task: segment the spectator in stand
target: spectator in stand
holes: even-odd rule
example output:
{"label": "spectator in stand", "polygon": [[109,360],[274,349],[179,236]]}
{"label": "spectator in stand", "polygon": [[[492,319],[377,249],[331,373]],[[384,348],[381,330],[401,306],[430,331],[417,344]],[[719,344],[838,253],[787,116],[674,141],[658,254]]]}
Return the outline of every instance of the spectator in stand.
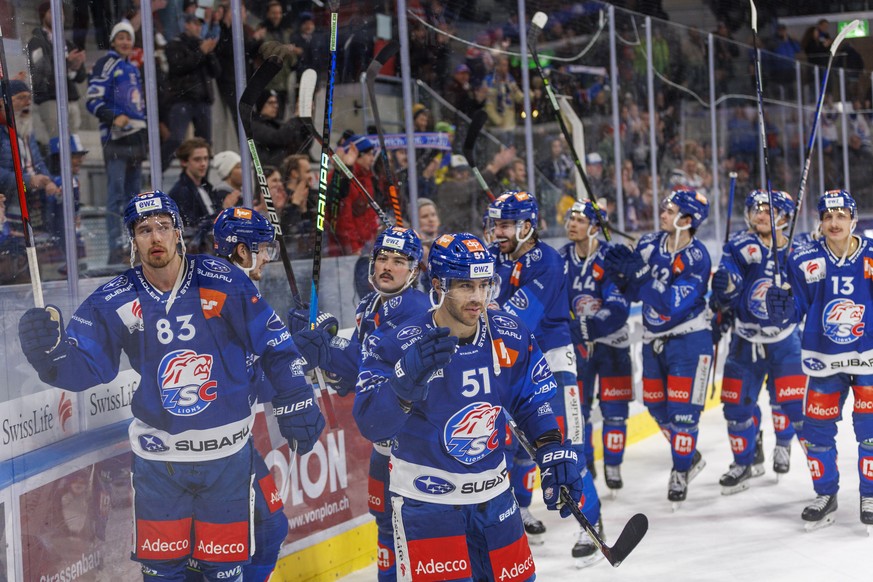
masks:
{"label": "spectator in stand", "polygon": [[[471,70],[466,64],[460,64],[454,70],[452,78],[448,81],[444,90],[444,98],[459,112],[471,117],[473,112],[483,107],[488,88],[483,85],[473,87],[470,82]],[[453,120],[456,126],[460,124],[460,118],[456,113]]]}
{"label": "spectator in stand", "polygon": [[194,137],[182,142],[175,154],[182,168],[182,172],[168,194],[177,204],[183,223],[183,231],[191,249],[198,249],[203,246],[205,233],[212,231],[212,223],[217,215],[222,209],[221,201],[217,198],[212,185],[206,180],[211,154],[210,144],[202,138]]}
{"label": "spectator in stand", "polygon": [[[38,139],[43,144],[48,144],[51,138],[56,136],[58,131],[57,107],[53,49],[52,44],[52,16],[50,2],[46,1],[39,5],[38,11],[41,27],[33,30],[32,37],[27,45],[27,50],[33,87],[33,100],[36,106],[42,126]],[[79,93],[77,85],[86,80],[85,52],[76,48],[72,43],[67,42],[65,47],[67,87],[69,105],[67,110],[68,114],[69,129],[71,133],[77,132],[81,126],[81,113],[79,107]]]}
{"label": "spectator in stand", "polygon": [[770,44],[770,50],[773,54],[764,53],[763,57],[765,65],[764,73],[768,80],[772,80],[785,91],[784,98],[793,98],[796,90],[795,69],[795,64],[802,49],[800,43],[789,35],[788,30],[785,24],[779,24],[776,29],[776,33]]}
{"label": "spectator in stand", "polygon": [[[451,169],[447,178],[438,189],[436,198],[442,208],[452,210],[444,213],[441,218],[442,232],[478,231],[481,227],[481,220],[486,211],[489,201],[472,172],[465,158],[459,155],[453,155],[451,161]],[[497,175],[516,158],[516,148],[506,148],[498,152],[481,172],[483,177],[494,191],[497,184]]]}
{"label": "spectator in stand", "polygon": [[501,141],[505,143],[514,143],[514,132],[517,122],[516,105],[521,103],[523,99],[523,93],[509,71],[509,61],[507,56],[499,54],[496,58],[494,72],[485,77],[485,84],[488,88],[488,94],[484,106],[489,118],[490,126],[502,137]]}
{"label": "spectator in stand", "polygon": [[262,164],[279,167],[287,156],[295,154],[305,150],[311,142],[312,138],[309,132],[296,116],[283,124],[278,118],[279,99],[275,91],[269,90],[263,92],[256,102],[256,112],[253,116],[252,123],[252,136],[258,147],[260,157]]}
{"label": "spectator in stand", "polygon": [[565,140],[561,137],[555,137],[549,143],[549,156],[536,164],[542,178],[537,189],[537,196],[544,211],[541,215],[551,224],[563,224],[564,215],[553,216],[546,211],[557,207],[561,198],[565,193],[575,199],[575,170],[573,161],[565,150]]}
{"label": "spectator in stand", "polygon": [[80,50],[84,50],[89,29],[89,8],[93,20],[95,41],[98,49],[105,50],[111,46],[111,38],[107,37],[107,33],[112,26],[112,13],[110,4],[108,0],[72,0],[73,11],[72,16],[73,42]]}
{"label": "spectator in stand", "polygon": [[828,20],[823,18],[819,20],[816,26],[810,28],[805,32],[802,43],[803,50],[807,56],[807,61],[812,65],[818,66],[823,68],[826,67],[829,59],[830,47],[833,41],[830,35]]}
{"label": "spectator in stand", "polygon": [[729,83],[733,80],[734,74],[734,61],[739,55],[739,46],[734,42],[727,24],[720,21],[714,34],[716,38],[715,43],[715,74],[717,93],[722,94],[729,92]]}
{"label": "spectator in stand", "polygon": [[[225,2],[226,10],[220,23],[220,35],[214,52],[220,63],[225,63],[216,79],[219,96],[223,104],[227,122],[223,124],[216,122],[217,127],[233,126],[234,132],[238,131],[238,125],[237,102],[233,62],[233,38],[231,29],[232,13],[229,9],[229,2]],[[250,26],[246,24],[247,14],[245,5],[241,1],[240,6],[243,25],[245,61],[249,67],[257,54],[260,43],[255,37],[255,30]],[[218,143],[212,142],[218,148]]]}
{"label": "spectator in stand", "polygon": [[86,105],[89,112],[98,118],[107,177],[106,227],[109,249],[108,264],[123,263],[129,254],[123,249],[128,243],[128,237],[122,235],[121,222],[123,210],[131,198],[142,190],[142,164],[147,156],[147,141],[146,116],[142,78],[138,67],[130,61],[134,45],[134,29],[128,21],[121,21],[113,27],[110,36],[111,50],[96,62],[90,75],[86,100]]}
{"label": "spectator in stand", "polygon": [[[377,214],[369,205],[365,194],[361,192],[357,185],[343,178],[340,182],[339,193],[340,203],[338,216],[336,222],[336,237],[343,255],[357,255],[375,238],[379,226]],[[368,192],[375,193],[372,169],[375,158],[375,145],[364,135],[355,135],[350,138],[340,152],[341,157]]]}
{"label": "spectator in stand", "polygon": [[442,231],[440,218],[435,202],[428,198],[422,197],[417,199],[418,203],[419,229],[418,232],[421,238],[422,244],[428,244],[433,242]]}
{"label": "spectator in stand", "polygon": [[241,191],[242,187],[242,171],[240,154],[229,150],[216,153],[211,162],[211,167],[215,171],[215,175],[220,181],[215,185],[214,190],[215,199],[219,201],[222,209],[242,205]]}
{"label": "spectator in stand", "polygon": [[64,248],[66,231],[64,227],[63,205],[67,200],[72,200],[74,211],[74,218],[76,230],[77,255],[80,259],[85,254],[84,241],[78,231],[80,223],[79,215],[80,205],[80,193],[79,176],[84,159],[89,151],[83,147],[80,137],[76,134],[70,134],[70,157],[72,188],[63,189],[60,173],[60,137],[53,137],[50,142],[50,171],[53,176],[53,180],[59,190],[58,196],[52,197],[46,197],[46,230],[53,236],[58,238],[60,247]]}
{"label": "spectator in stand", "polygon": [[168,43],[166,49],[169,71],[167,80],[170,108],[168,119],[170,136],[162,145],[162,168],[167,169],[174,152],[181,144],[187,132],[189,124],[194,123],[194,135],[211,143],[212,128],[211,106],[214,100],[212,85],[212,79],[219,76],[222,68],[214,52],[218,38],[200,39],[203,21],[195,15],[187,13],[184,17],[184,30],[180,35]]}
{"label": "spectator in stand", "polygon": [[293,237],[295,244],[289,244],[288,248],[292,258],[300,258],[311,256],[310,249],[315,222],[315,213],[318,196],[318,190],[312,188],[311,180],[312,176],[310,159],[305,155],[291,155],[286,158],[283,164],[286,188],[289,200],[282,214],[283,232]]}
{"label": "spectator in stand", "polygon": [[524,159],[516,157],[503,169],[503,175],[501,181],[501,189],[504,191],[527,191],[527,174],[526,163]]}
{"label": "spectator in stand", "polygon": [[298,21],[298,30],[291,35],[290,41],[293,46],[293,51],[297,57],[297,67],[296,69],[298,80],[303,71],[309,68],[316,69],[318,64],[317,54],[319,47],[314,34],[315,30],[315,25],[312,13],[307,11],[299,12]]}
{"label": "spectator in stand", "polygon": [[[283,60],[283,67],[271,81],[267,84],[266,89],[274,92],[278,101],[278,109],[275,118],[280,121],[284,120],[289,102],[289,80],[292,73],[297,67],[297,52],[292,49],[289,57]],[[274,41],[284,45],[291,45],[291,33],[283,26],[284,15],[282,5],[278,0],[271,0],[267,5],[265,18],[261,23],[259,28],[263,31],[262,41]]]}
{"label": "spectator in stand", "polygon": [[[19,153],[24,182],[28,192],[28,208],[31,224],[34,229],[42,229],[44,225],[43,210],[46,197],[58,196],[59,191],[52,179],[48,168],[42,156],[36,139],[32,131],[31,106],[32,100],[30,90],[24,81],[16,78],[8,82],[8,90],[12,103],[17,130]],[[18,182],[15,176],[9,130],[5,122],[5,107],[0,99],[0,116],[4,120],[0,125],[0,192],[18,193]],[[7,201],[7,208],[17,215],[21,213],[17,195]]]}
{"label": "spectator in stand", "polygon": [[594,191],[588,193],[588,197],[605,198],[608,200],[615,201],[615,184],[609,181],[604,169],[603,157],[599,153],[595,152],[587,155],[585,160],[586,166],[586,173],[589,183]]}

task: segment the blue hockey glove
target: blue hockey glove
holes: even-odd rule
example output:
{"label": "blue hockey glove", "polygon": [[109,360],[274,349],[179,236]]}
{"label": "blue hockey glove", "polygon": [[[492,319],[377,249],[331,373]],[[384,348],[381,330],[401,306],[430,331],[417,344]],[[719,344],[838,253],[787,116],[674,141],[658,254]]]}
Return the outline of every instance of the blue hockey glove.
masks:
{"label": "blue hockey glove", "polygon": [[609,278],[618,284],[625,281],[623,266],[624,262],[633,254],[633,251],[624,245],[618,244],[608,250],[604,259],[604,267]]}
{"label": "blue hockey glove", "polygon": [[712,297],[719,306],[724,307],[731,307],[740,293],[740,288],[733,284],[730,273],[724,269],[719,269],[714,274],[712,278]]}
{"label": "blue hockey glove", "polygon": [[793,295],[790,289],[785,289],[772,285],[767,289],[766,298],[766,303],[769,322],[777,326],[781,326],[794,320],[796,315],[796,307]]}
{"label": "blue hockey glove", "polygon": [[53,367],[53,363],[66,356],[69,347],[66,338],[62,315],[57,307],[49,305],[44,308],[31,308],[23,314],[19,322],[19,337],[23,353],[28,361],[39,374],[47,372]]}
{"label": "blue hockey glove", "polygon": [[[310,330],[309,315],[309,311],[308,306],[300,309],[291,309],[288,313],[288,324],[289,330],[293,335],[300,331],[306,330]],[[323,312],[319,311],[317,315],[315,328],[324,330],[331,336],[335,336],[339,328],[337,318],[328,312]]]}
{"label": "blue hockey glove", "polygon": [[458,338],[453,336],[449,337],[450,329],[443,327],[426,330],[421,340],[410,347],[395,366],[395,376],[388,381],[391,387],[400,399],[409,402],[416,402],[426,400],[429,380],[433,373],[444,367],[450,362],[458,342]]}
{"label": "blue hockey glove", "polygon": [[276,396],[272,401],[273,413],[278,423],[282,436],[287,439],[291,451],[303,455],[311,451],[325,426],[325,420],[316,402],[315,396],[311,387],[307,386],[283,395]]}
{"label": "blue hockey glove", "polygon": [[729,310],[725,311],[717,311],[713,316],[711,323],[711,331],[713,344],[718,344],[724,335],[730,332],[735,320],[735,316],[733,310]]}
{"label": "blue hockey glove", "polygon": [[311,330],[307,329],[297,332],[292,335],[292,339],[298,350],[306,361],[304,371],[309,371],[314,368],[324,368],[330,365],[331,357],[331,353],[329,347],[331,337],[328,332],[319,328]]}
{"label": "blue hockey glove", "polygon": [[583,481],[578,468],[578,456],[572,449],[570,440],[562,445],[556,442],[547,443],[536,450],[536,460],[541,472],[541,483],[544,501],[549,510],[559,509],[562,517],[568,517],[571,512],[570,508],[563,506],[560,497],[560,489],[565,488],[574,502],[578,504],[583,494]]}
{"label": "blue hockey glove", "polygon": [[651,277],[651,269],[638,254],[632,253],[628,257],[621,265],[623,275],[625,279],[636,286],[640,286],[647,282]]}

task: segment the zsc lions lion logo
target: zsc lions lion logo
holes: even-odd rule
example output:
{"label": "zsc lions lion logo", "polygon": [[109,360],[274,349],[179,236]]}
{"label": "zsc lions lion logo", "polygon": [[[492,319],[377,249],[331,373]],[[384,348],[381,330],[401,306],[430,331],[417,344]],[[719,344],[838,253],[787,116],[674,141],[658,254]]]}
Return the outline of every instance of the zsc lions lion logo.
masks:
{"label": "zsc lions lion logo", "polygon": [[213,363],[213,356],[206,354],[199,354],[191,350],[182,349],[172,351],[164,356],[158,368],[158,378],[163,406],[170,413],[179,416],[191,416],[200,413],[217,397],[217,382],[211,379],[211,370]]}

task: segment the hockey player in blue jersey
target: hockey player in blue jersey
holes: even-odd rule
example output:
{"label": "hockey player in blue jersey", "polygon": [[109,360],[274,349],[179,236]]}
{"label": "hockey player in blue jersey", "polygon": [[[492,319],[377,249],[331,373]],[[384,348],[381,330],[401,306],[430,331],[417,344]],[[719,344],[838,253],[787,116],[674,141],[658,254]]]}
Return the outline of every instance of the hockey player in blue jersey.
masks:
{"label": "hockey player in blue jersey", "polygon": [[873,241],[853,233],[857,222],[857,205],[851,194],[843,189],[824,192],[818,202],[822,239],[793,253],[788,262],[786,288],[774,285],[768,289],[766,298],[768,313],[773,323],[780,326],[805,318],[801,341],[803,371],[809,376],[804,403],[804,420],[800,435],[805,447],[816,498],[800,515],[810,530],[834,523],[839,485],[835,436],[843,405],[849,392],[854,396],[852,419],[858,446],[858,469],[860,484],[860,516],[869,533],[873,527],[873,353],[873,338],[866,333],[873,301]]}
{"label": "hockey player in blue jersey", "polygon": [[[324,331],[308,329],[308,310],[293,310],[288,316],[295,343],[307,359],[322,368],[340,395],[344,396],[355,386],[363,353],[375,346],[376,338],[371,335],[378,329],[386,333],[397,329],[405,320],[428,311],[431,305],[427,295],[412,286],[418,278],[423,246],[415,230],[395,226],[385,230],[376,237],[369,265],[369,281],[375,290],[363,298],[356,309],[356,327],[349,342],[339,338],[328,339]],[[369,511],[376,518],[378,550],[378,579],[383,582],[397,580],[391,508],[388,502],[389,468],[391,440],[374,442],[369,465],[368,494]],[[321,347],[326,340],[330,342],[328,360],[324,359]]]}
{"label": "hockey player in blue jersey", "polygon": [[[216,218],[213,228],[215,254],[238,267],[254,281],[261,280],[263,267],[269,262],[278,258],[278,248],[273,227],[266,218],[251,209],[240,207],[224,209]],[[255,546],[250,563],[243,567],[242,573],[244,582],[267,582],[275,568],[281,545],[288,533],[288,521],[284,513],[284,506],[272,476],[259,452],[255,449],[253,453],[254,471],[254,526]],[[256,396],[261,402],[269,403],[276,394],[256,360],[252,368],[252,381]],[[197,582],[202,579],[202,572],[198,561],[190,559],[186,582]]]}
{"label": "hockey player in blue jersey", "polygon": [[788,192],[755,190],[747,195],[745,215],[749,230],[734,233],[725,245],[719,267],[712,278],[713,308],[727,312],[735,323],[729,353],[725,363],[721,397],[734,461],[719,481],[723,494],[737,493],[748,488],[750,479],[763,474],[763,451],[759,450],[761,413],[757,403],[761,387],[766,377],[776,435],[776,444],[773,457],[773,469],[778,474],[787,473],[790,465],[790,447],[792,439],[802,423],[802,404],[806,383],[800,360],[800,333],[795,322],[776,327],[769,322],[766,306],[766,292],[773,281],[772,237],[769,210],[772,196],[777,230],[775,235],[780,264],[784,265],[788,254],[787,239],[783,232],[797,208]]}
{"label": "hockey player in blue jersey", "polygon": [[299,455],[312,449],[325,424],[310,386],[306,384],[297,351],[284,324],[245,275],[220,258],[183,255],[181,221],[175,202],[158,190],[134,197],[125,209],[124,220],[134,254],[143,262],[97,289],[76,312],[66,330],[57,308],[30,309],[20,318],[19,335],[23,351],[43,382],[77,392],[110,381],[117,375],[122,351],[142,377],[132,401],[133,420],[128,431],[132,449],[135,529],[133,558],[143,564],[143,579],[184,580],[188,558],[198,559],[208,580],[242,580],[242,567],[250,560],[251,496],[253,449],[251,438],[253,396],[247,360],[252,353],[260,356],[261,365],[277,394],[271,403],[282,433]]}
{"label": "hockey player in blue jersey", "polygon": [[606,221],[605,211],[598,217],[593,205],[588,199],[574,203],[567,213],[565,226],[569,243],[559,250],[568,268],[568,288],[571,313],[575,315],[570,327],[576,354],[577,381],[582,397],[582,409],[585,422],[585,454],[590,464],[594,455],[590,418],[595,395],[598,400],[603,419],[602,439],[604,456],[604,473],[607,487],[616,490],[623,487],[620,469],[624,454],[629,408],[633,395],[629,329],[627,323],[629,312],[629,303],[614,284],[605,276],[604,259],[611,244],[597,238],[600,231],[599,221]]}
{"label": "hockey player in blue jersey", "polygon": [[[493,243],[492,252],[496,258],[494,303],[501,309],[520,318],[533,333],[559,386],[553,405],[565,437],[573,443],[574,451],[585,466],[579,469],[593,495],[585,509],[588,520],[597,525],[600,521],[600,505],[594,485],[591,460],[585,457],[585,431],[581,400],[576,382],[576,365],[570,330],[570,309],[567,291],[567,266],[557,251],[540,240],[537,233],[539,214],[536,199],[526,192],[507,191],[489,205],[485,217],[485,233]],[[511,443],[510,476],[531,544],[543,543],[544,525],[530,514],[529,507],[531,502],[536,466],[524,450],[516,443]],[[581,536],[571,552],[581,566],[586,566],[588,560],[601,557],[588,536]]]}
{"label": "hockey player in blue jersey", "polygon": [[629,300],[641,301],[644,326],[643,341],[643,402],[670,442],[673,462],[668,489],[668,500],[678,504],[686,499],[688,484],[705,465],[697,447],[699,417],[704,405],[707,378],[712,359],[711,331],[706,299],[711,263],[707,249],[694,235],[709,213],[709,204],[705,196],[693,190],[681,188],[671,191],[661,203],[660,222],[661,231],[643,236],[633,251],[617,244],[606,253],[605,267],[609,275],[624,292]]}
{"label": "hockey player in blue jersey", "polygon": [[494,260],[479,238],[469,233],[443,235],[434,242],[428,259],[435,303],[434,309],[407,320],[398,330],[377,329],[363,358],[353,412],[362,434],[373,441],[392,439],[390,487],[399,580],[533,580],[535,569],[516,502],[508,482],[505,454],[507,412],[536,446],[546,505],[569,516],[569,508],[560,507],[559,490],[564,486],[574,501],[584,494],[575,451],[563,439],[549,402],[557,386],[538,344],[522,320],[506,312],[486,310],[494,277]]}

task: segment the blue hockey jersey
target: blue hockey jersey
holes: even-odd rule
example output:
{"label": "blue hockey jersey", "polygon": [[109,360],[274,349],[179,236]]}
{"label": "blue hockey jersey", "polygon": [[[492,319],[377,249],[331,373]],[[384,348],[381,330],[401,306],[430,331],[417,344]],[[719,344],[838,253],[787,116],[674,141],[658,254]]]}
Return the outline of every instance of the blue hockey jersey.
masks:
{"label": "blue hockey jersey", "polygon": [[393,438],[391,466],[391,492],[422,501],[445,504],[467,504],[484,502],[507,490],[509,486],[505,461],[506,421],[504,414],[508,412],[531,440],[558,427],[549,402],[555,393],[557,384],[535,339],[520,319],[505,312],[488,310],[471,342],[459,345],[449,365],[431,375],[427,399],[413,404],[410,412],[404,412],[388,381],[395,373],[395,364],[409,347],[421,339],[425,330],[435,327],[432,313],[425,313],[407,321],[397,330],[378,330],[371,336],[372,344],[365,354],[358,381],[354,415],[362,434],[373,441]]}
{"label": "blue hockey jersey", "polygon": [[789,259],[788,277],[800,315],[806,315],[801,342],[803,372],[811,376],[830,376],[838,373],[857,374],[873,374],[873,335],[866,333],[866,323],[870,321],[873,302],[873,240],[854,235],[860,243],[858,249],[839,266],[840,259],[831,252],[823,239],[794,252]]}
{"label": "blue hockey jersey", "polygon": [[[571,242],[561,248],[559,252],[565,262],[568,272],[568,294],[571,312],[577,317],[592,317],[587,327],[590,341],[616,347],[627,347],[630,342],[628,325],[629,303],[614,283],[605,276],[604,258],[611,245],[604,241],[598,241],[598,247],[595,253],[585,259],[579,257],[575,249],[575,243]],[[570,325],[571,334],[574,344],[581,344],[585,342],[577,325],[573,319]]]}
{"label": "blue hockey jersey", "polygon": [[49,383],[57,387],[78,391],[112,380],[117,375],[122,350],[142,377],[132,399],[133,421],[128,429],[133,453],[151,460],[190,461],[217,459],[233,454],[245,444],[251,432],[255,396],[252,384],[251,354],[255,354],[272,387],[280,394],[308,388],[303,374],[303,362],[281,318],[262,298],[248,276],[222,259],[209,256],[186,255],[181,282],[176,293],[159,291],[147,281],[140,266],[129,270],[95,290],[73,315],[66,331],[71,345],[68,356],[58,361],[56,377]]}
{"label": "blue hockey jersey", "polygon": [[[774,282],[774,264],[770,247],[764,243],[759,236],[748,231],[733,233],[723,248],[719,269],[724,269],[729,273],[733,284],[742,291],[730,306],[735,315],[735,333],[748,341],[755,343],[771,343],[780,341],[792,333],[797,324],[790,323],[780,327],[772,324],[768,317],[766,303],[766,291]],[[786,265],[787,248],[783,247],[778,250],[779,265]]]}
{"label": "blue hockey jersey", "polygon": [[363,351],[367,349],[368,339],[375,330],[383,327],[388,330],[396,329],[401,322],[428,311],[431,306],[427,294],[412,288],[408,288],[399,294],[384,301],[378,292],[373,291],[361,300],[356,309],[356,326],[351,338],[348,342],[342,338],[334,338],[331,342],[331,361],[329,373],[331,381],[351,389],[356,384]]}
{"label": "blue hockey jersey", "polygon": [[[105,144],[111,139],[117,139],[145,128],[146,113],[142,79],[138,67],[111,49],[107,54],[96,61],[89,79],[86,100],[86,106],[89,112],[97,117],[100,121],[101,141]],[[119,114],[129,117],[129,125],[125,128],[113,127],[112,122]]]}
{"label": "blue hockey jersey", "polygon": [[542,241],[537,241],[534,247],[517,260],[513,260],[507,255],[500,254],[495,245],[489,249],[496,258],[495,270],[496,302],[499,308],[520,318],[533,333],[544,352],[571,345],[569,326],[570,307],[567,295],[567,268],[557,251]]}
{"label": "blue hockey jersey", "polygon": [[706,301],[711,265],[709,253],[703,244],[696,238],[674,255],[667,248],[667,240],[674,235],[663,232],[655,232],[643,236],[638,242],[634,251],[650,266],[651,277],[640,286],[629,286],[625,293],[630,301],[641,301],[645,341],[658,337],[684,334],[710,328]]}

